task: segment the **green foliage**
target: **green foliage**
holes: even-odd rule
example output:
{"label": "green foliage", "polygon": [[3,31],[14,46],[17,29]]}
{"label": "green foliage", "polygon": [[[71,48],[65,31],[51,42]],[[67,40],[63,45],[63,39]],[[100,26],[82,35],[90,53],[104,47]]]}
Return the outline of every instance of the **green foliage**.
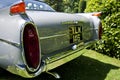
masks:
{"label": "green foliage", "polygon": [[120,1],[118,0],[119,1],[115,0],[91,0],[86,4],[88,4],[86,10],[84,11],[89,12],[99,12],[99,11],[103,13],[101,17],[101,18],[103,25],[103,33],[102,40],[96,43],[95,46],[95,50],[96,50],[102,53],[106,54],[110,56],[115,57],[119,59],[120,59]]}
{"label": "green foliage", "polygon": [[80,12],[84,12],[84,11],[86,7],[86,0],[64,0],[64,5],[65,9],[64,7],[64,12],[76,13]]}
{"label": "green foliage", "polygon": [[62,0],[64,1],[63,5],[64,3],[64,12],[73,13],[79,12],[78,11],[79,0]]}
{"label": "green foliage", "polygon": [[45,0],[46,4],[47,3],[53,8],[57,11],[60,12],[74,13],[80,12],[84,12],[84,10],[86,7],[86,1],[84,0]]}
{"label": "green foliage", "polygon": [[46,0],[44,1],[48,4],[54,9],[59,12],[62,12],[63,10],[63,0]]}

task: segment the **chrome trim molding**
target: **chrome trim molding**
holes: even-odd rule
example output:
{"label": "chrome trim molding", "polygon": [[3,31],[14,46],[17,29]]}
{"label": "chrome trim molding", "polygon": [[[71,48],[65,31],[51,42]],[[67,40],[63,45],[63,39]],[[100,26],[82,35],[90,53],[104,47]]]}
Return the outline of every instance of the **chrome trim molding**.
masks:
{"label": "chrome trim molding", "polygon": [[78,20],[74,21],[69,21],[63,22],[60,24],[67,25],[78,25],[82,23],[84,23],[84,21],[81,21]]}
{"label": "chrome trim molding", "polygon": [[40,37],[40,40],[47,39],[51,38],[60,37],[67,35],[68,34],[59,34],[61,35],[56,35],[44,37]]}
{"label": "chrome trim molding", "polygon": [[18,43],[10,41],[3,39],[0,38],[0,42],[1,41],[14,46],[20,48],[21,47],[20,43]]}
{"label": "chrome trim molding", "polygon": [[[36,29],[37,33],[38,34],[37,28],[35,24],[34,23],[30,21],[31,22],[26,22],[26,23],[22,25],[21,32],[21,40],[20,38],[21,42],[20,40],[22,47],[21,45],[21,50],[24,63],[26,65],[26,69],[28,72],[32,72],[33,73],[37,71],[38,72],[41,66],[41,63],[40,63],[39,62],[39,66],[35,69],[29,67],[26,61],[24,51],[23,36],[23,32],[26,25],[29,24],[34,25],[32,26]],[[41,50],[40,51],[40,62],[41,62]],[[40,44],[39,46],[41,47]],[[40,71],[39,74],[41,73]],[[38,35],[38,36],[39,36],[40,35]],[[43,67],[44,67],[44,66],[43,65]]]}

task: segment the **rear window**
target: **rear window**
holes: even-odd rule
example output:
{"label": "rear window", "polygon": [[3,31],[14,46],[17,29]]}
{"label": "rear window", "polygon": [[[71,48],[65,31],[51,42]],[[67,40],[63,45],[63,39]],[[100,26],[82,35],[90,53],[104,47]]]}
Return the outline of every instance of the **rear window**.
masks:
{"label": "rear window", "polygon": [[56,11],[50,7],[50,6],[43,2],[31,0],[25,0],[26,6],[27,11],[28,10],[32,10],[43,11]]}
{"label": "rear window", "polygon": [[5,7],[10,6],[10,5],[20,1],[22,0],[0,0],[0,8],[4,8]]}

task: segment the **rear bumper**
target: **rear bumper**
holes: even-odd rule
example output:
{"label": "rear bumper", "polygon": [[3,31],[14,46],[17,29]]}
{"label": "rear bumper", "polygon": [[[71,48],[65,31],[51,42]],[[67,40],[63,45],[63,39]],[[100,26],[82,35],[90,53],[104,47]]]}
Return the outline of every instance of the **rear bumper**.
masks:
{"label": "rear bumper", "polygon": [[[79,46],[77,49],[68,51],[58,54],[54,55],[55,56],[47,57],[45,60],[46,63],[45,67],[43,71],[47,71],[46,72],[53,69],[66,63],[78,57],[83,54],[86,50],[86,48],[90,46],[92,44],[96,42],[96,40],[94,41],[92,41]],[[77,46],[78,46],[78,45],[77,44]]]}
{"label": "rear bumper", "polygon": [[44,65],[44,63],[43,63],[38,71],[34,73],[29,73],[26,69],[26,68],[25,64],[16,65],[10,66],[8,66],[7,70],[12,73],[18,75],[19,75],[25,78],[32,78],[37,76],[41,74],[40,73],[43,71]]}

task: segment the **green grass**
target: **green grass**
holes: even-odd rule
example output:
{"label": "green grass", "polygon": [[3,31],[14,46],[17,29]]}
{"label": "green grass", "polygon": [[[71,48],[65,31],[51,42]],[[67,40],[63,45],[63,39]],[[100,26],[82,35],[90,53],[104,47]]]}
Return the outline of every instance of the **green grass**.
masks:
{"label": "green grass", "polygon": [[[51,72],[55,72],[59,73],[60,76],[61,74],[61,79],[58,80],[120,80],[120,61],[101,54],[91,50],[86,50],[85,48],[85,53],[76,59],[61,66],[51,71]],[[7,72],[2,72],[4,73],[0,74],[0,80],[57,80],[54,77],[46,73],[43,73],[39,76],[33,79],[24,79],[18,76],[13,75]]]}

